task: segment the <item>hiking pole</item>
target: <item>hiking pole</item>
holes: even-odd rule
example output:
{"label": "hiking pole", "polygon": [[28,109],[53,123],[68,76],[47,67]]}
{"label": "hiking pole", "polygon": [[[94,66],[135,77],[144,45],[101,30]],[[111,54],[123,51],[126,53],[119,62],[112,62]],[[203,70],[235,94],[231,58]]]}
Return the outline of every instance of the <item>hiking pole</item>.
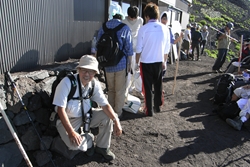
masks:
{"label": "hiking pole", "polygon": [[239,63],[238,68],[238,73],[239,75],[241,63],[242,53],[243,39],[243,35],[241,35],[241,41],[240,52],[238,62]]}
{"label": "hiking pole", "polygon": [[223,32],[222,32],[219,30],[211,26],[210,27],[210,28],[224,35],[224,34],[231,39],[237,42],[240,42],[238,40],[228,35]]}
{"label": "hiking pole", "polygon": [[25,160],[28,166],[29,167],[33,167],[32,163],[30,162],[29,158],[26,153],[18,137],[11,124],[3,108],[1,102],[0,104],[0,110],[5,121],[14,139],[15,140],[18,147],[21,152],[21,153],[23,156],[23,157]]}
{"label": "hiking pole", "polygon": [[[27,109],[27,108],[24,103],[16,87],[16,85],[11,76],[9,72],[6,72],[5,75],[6,84],[7,84],[8,84],[8,80],[9,81],[12,88],[14,92],[16,92],[21,103],[29,119],[29,120],[34,128],[35,131],[38,137],[44,148],[54,167],[56,167],[56,166],[53,161],[51,157],[48,153],[48,151],[40,135],[37,130],[31,117]],[[5,85],[7,86],[9,85],[7,85]]]}

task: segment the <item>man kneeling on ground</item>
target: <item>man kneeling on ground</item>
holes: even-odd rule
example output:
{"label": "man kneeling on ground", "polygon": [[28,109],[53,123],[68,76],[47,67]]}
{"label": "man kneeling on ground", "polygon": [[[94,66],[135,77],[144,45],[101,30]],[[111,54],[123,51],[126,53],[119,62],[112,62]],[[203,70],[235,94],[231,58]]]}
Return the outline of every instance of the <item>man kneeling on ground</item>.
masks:
{"label": "man kneeling on ground", "polygon": [[[81,57],[79,64],[76,68],[78,73],[74,75],[77,80],[77,89],[73,97],[79,97],[79,89],[81,86],[82,92],[82,97],[86,97],[89,92],[89,88],[94,85],[94,90],[92,96],[88,99],[83,99],[82,101],[83,105],[81,105],[81,101],[78,99],[72,99],[68,101],[67,98],[70,91],[71,85],[70,79],[66,77],[59,83],[56,89],[53,104],[57,106],[56,109],[60,119],[57,122],[57,129],[62,139],[67,146],[71,150],[76,150],[87,151],[87,155],[92,156],[94,153],[94,151],[100,154],[107,160],[111,160],[115,159],[115,155],[109,150],[111,141],[111,134],[113,130],[113,123],[114,125],[114,131],[117,136],[120,136],[122,133],[122,129],[117,115],[112,108],[108,102],[103,92],[99,82],[94,79],[95,74],[99,73],[98,67],[98,63],[95,57],[89,55],[85,55]],[[94,149],[93,139],[93,135],[90,133],[85,133],[79,134],[78,132],[80,128],[83,124],[83,119],[91,108],[92,108],[92,114],[90,125],[91,128],[99,127],[99,132],[96,139],[96,148]],[[95,101],[101,108],[97,109],[91,107],[91,102],[90,100]],[[93,79],[96,84],[90,84]]]}

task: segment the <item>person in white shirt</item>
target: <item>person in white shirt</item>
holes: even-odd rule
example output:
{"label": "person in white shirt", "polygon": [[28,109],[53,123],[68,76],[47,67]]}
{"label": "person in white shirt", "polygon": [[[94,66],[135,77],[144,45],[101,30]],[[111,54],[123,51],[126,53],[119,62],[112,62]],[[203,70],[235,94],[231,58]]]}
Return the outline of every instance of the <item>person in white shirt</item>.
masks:
{"label": "person in white shirt", "polygon": [[131,73],[128,74],[127,81],[127,85],[126,96],[128,92],[130,92],[135,96],[140,97],[138,98],[142,99],[144,98],[142,92],[142,81],[140,76],[136,74],[136,71],[134,71],[135,63],[135,55],[137,40],[137,36],[139,29],[143,24],[143,20],[140,16],[139,18],[139,8],[135,6],[130,6],[127,10],[128,17],[127,15],[123,21],[122,19],[122,22],[128,25],[131,31],[132,37],[133,47],[134,55],[132,56],[131,65]]}
{"label": "person in white shirt", "polygon": [[190,28],[191,28],[190,24],[188,24],[186,30],[184,32],[184,37],[183,41],[182,46],[183,49],[187,56],[188,54],[189,56],[189,52],[191,41],[191,32]]}
{"label": "person in white shirt", "polygon": [[[111,141],[111,136],[113,129],[113,123],[114,125],[114,131],[115,135],[120,136],[122,133],[122,129],[117,115],[112,108],[108,102],[102,90],[100,83],[94,79],[95,74],[99,74],[98,66],[98,62],[94,56],[90,55],[85,55],[81,57],[79,64],[76,68],[78,73],[74,75],[77,81],[77,88],[75,93],[73,97],[79,97],[81,88],[82,90],[82,97],[86,97],[89,92],[89,88],[92,88],[92,79],[94,82],[94,88],[92,96],[88,99],[72,99],[68,101],[67,98],[71,88],[71,80],[67,77],[61,80],[56,89],[53,101],[53,103],[56,107],[56,111],[60,119],[57,120],[56,126],[61,138],[70,150],[77,150],[86,151],[91,148],[89,156],[93,155],[94,151],[99,153],[107,160],[111,160],[115,159],[115,155],[109,150]],[[93,135],[90,135],[90,133],[79,133],[78,131],[83,124],[83,119],[86,115],[86,113],[91,113],[90,108],[92,111],[90,126],[92,128],[99,127],[99,132],[96,138],[96,146],[95,150],[94,150],[93,139]],[[92,108],[90,100],[94,101],[102,108]]]}
{"label": "person in white shirt", "polygon": [[[166,30],[166,26],[158,21],[159,17],[159,9],[157,5],[151,2],[146,5],[143,11],[146,22],[146,24],[139,29],[137,40],[136,53],[136,69],[140,68],[140,72],[142,79],[143,90],[146,107],[145,105],[145,114],[148,116],[153,116],[154,112],[160,112],[160,107],[163,103],[162,96],[162,72],[166,65],[167,55],[169,51],[167,44],[170,40],[169,34]],[[152,104],[152,96],[153,92],[152,87],[154,84],[154,107]],[[140,59],[140,64],[138,63]]]}

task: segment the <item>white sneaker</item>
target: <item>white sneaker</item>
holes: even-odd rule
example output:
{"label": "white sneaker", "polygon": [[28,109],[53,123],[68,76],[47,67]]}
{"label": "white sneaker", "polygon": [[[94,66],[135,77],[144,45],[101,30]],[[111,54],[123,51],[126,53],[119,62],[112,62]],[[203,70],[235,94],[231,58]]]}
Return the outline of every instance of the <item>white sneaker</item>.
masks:
{"label": "white sneaker", "polygon": [[232,66],[233,65],[237,67],[241,66],[241,63],[237,62],[232,62]]}

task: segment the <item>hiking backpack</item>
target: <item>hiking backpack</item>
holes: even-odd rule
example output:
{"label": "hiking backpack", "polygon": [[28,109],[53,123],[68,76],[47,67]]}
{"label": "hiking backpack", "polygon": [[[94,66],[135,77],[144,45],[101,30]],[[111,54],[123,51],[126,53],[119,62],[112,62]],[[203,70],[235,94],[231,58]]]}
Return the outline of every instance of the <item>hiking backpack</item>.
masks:
{"label": "hiking backpack", "polygon": [[216,89],[215,95],[214,98],[214,104],[218,104],[227,103],[231,101],[231,97],[233,92],[235,81],[235,76],[233,74],[229,73],[226,73],[222,75],[217,84]]}
{"label": "hiking backpack", "polygon": [[232,119],[238,116],[240,112],[240,107],[239,109],[237,102],[235,101],[231,101],[233,102],[220,104],[218,106],[213,112],[217,113],[220,118],[225,121],[228,118]]}
{"label": "hiking backpack", "polygon": [[127,24],[122,23],[120,24],[116,27],[112,29],[108,29],[106,25],[106,23],[104,23],[103,26],[104,33],[103,34],[100,38],[97,43],[97,53],[96,57],[101,67],[105,67],[114,66],[118,64],[124,55],[123,50],[122,48],[120,51],[120,45],[118,40],[117,33],[120,29],[126,25]]}

